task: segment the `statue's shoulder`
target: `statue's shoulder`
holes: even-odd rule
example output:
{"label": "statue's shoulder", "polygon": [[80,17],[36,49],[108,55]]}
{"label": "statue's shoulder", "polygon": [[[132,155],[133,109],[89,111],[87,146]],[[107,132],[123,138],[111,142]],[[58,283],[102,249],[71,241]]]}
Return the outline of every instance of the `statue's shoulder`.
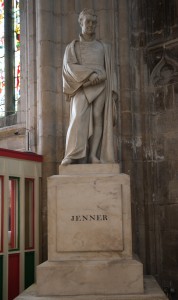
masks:
{"label": "statue's shoulder", "polygon": [[65,62],[70,63],[68,62],[73,63],[77,63],[77,60],[75,50],[75,45],[78,40],[73,40],[73,41],[69,43],[66,47],[64,55],[64,62],[67,63]]}
{"label": "statue's shoulder", "polygon": [[68,44],[67,45],[65,49],[65,56],[72,56],[70,55],[75,56],[75,46],[78,41],[77,39],[76,39],[72,41]]}
{"label": "statue's shoulder", "polygon": [[101,43],[105,51],[106,52],[110,52],[111,50],[111,44],[108,42],[106,42],[102,40],[96,40]]}
{"label": "statue's shoulder", "polygon": [[80,42],[78,41],[80,40],[76,39],[72,41],[68,44],[67,44],[66,48],[70,48],[74,47],[77,42]]}

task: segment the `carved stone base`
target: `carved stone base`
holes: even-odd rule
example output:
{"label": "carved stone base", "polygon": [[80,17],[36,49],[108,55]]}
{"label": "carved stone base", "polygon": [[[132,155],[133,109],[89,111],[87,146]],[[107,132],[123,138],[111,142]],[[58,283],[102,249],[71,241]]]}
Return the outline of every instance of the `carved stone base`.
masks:
{"label": "carved stone base", "polygon": [[38,293],[40,296],[49,295],[96,295],[102,294],[106,295],[115,294],[139,294],[143,293],[143,274],[142,265],[139,261],[132,259],[125,260],[121,259],[120,260],[106,261],[76,261],[50,262],[48,261],[42,264],[37,267],[37,281]]}
{"label": "carved stone base", "polygon": [[77,296],[79,295],[71,296],[38,296],[37,293],[36,285],[35,284],[31,286],[15,299],[18,300],[167,300],[167,298],[163,292],[160,288],[155,279],[151,276],[146,276],[144,279],[144,293],[140,294],[120,295],[112,295],[114,294],[108,295],[83,295]]}

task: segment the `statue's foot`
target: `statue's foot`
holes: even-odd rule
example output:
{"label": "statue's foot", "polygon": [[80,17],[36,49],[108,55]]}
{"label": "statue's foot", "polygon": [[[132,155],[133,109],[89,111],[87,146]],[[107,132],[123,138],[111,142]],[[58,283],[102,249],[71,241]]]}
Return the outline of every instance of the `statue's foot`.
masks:
{"label": "statue's foot", "polygon": [[62,160],[61,165],[68,166],[66,165],[72,164],[72,159],[68,158],[66,158]]}
{"label": "statue's foot", "polygon": [[89,159],[89,163],[98,164],[102,163],[101,162],[96,156],[90,156]]}

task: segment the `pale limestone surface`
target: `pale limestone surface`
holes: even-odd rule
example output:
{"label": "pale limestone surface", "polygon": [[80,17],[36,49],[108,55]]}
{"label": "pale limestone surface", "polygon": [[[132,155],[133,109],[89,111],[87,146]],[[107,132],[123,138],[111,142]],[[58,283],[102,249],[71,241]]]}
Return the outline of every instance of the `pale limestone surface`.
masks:
{"label": "pale limestone surface", "polygon": [[130,183],[129,176],[123,174],[119,174],[119,165],[115,164],[95,165],[96,164],[86,165],[81,165],[60,166],[59,171],[61,175],[53,176],[48,179],[48,195],[49,199],[48,204],[48,257],[49,261],[57,261],[67,259],[76,259],[80,260],[87,259],[109,259],[125,257],[132,258],[131,223],[130,192]]}
{"label": "pale limestone surface", "polygon": [[122,206],[122,185],[118,183],[117,176],[103,176],[90,175],[83,177],[76,176],[61,178],[58,186],[57,187],[56,212],[56,218],[57,224],[56,233],[57,243],[56,248],[57,252],[89,251],[122,251],[123,249]]}
{"label": "pale limestone surface", "polygon": [[35,284],[30,287],[15,299],[18,300],[166,300],[167,298],[163,292],[158,285],[155,279],[151,276],[148,276],[144,277],[144,293],[142,294],[119,295],[88,295],[63,296],[38,296],[37,293],[37,289]]}
{"label": "pale limestone surface", "polygon": [[76,174],[81,175],[82,173],[82,176],[87,174],[119,174],[120,172],[120,168],[119,164],[87,164],[87,169],[85,164],[80,164],[80,166],[76,164],[74,164],[72,165],[64,166],[60,165],[59,168],[59,175],[71,175]]}
{"label": "pale limestone surface", "polygon": [[101,261],[77,261],[45,262],[37,267],[37,286],[38,294],[42,296],[45,295],[95,295],[130,294],[139,294],[143,293],[143,274],[142,265],[139,261],[131,259],[125,260]]}

